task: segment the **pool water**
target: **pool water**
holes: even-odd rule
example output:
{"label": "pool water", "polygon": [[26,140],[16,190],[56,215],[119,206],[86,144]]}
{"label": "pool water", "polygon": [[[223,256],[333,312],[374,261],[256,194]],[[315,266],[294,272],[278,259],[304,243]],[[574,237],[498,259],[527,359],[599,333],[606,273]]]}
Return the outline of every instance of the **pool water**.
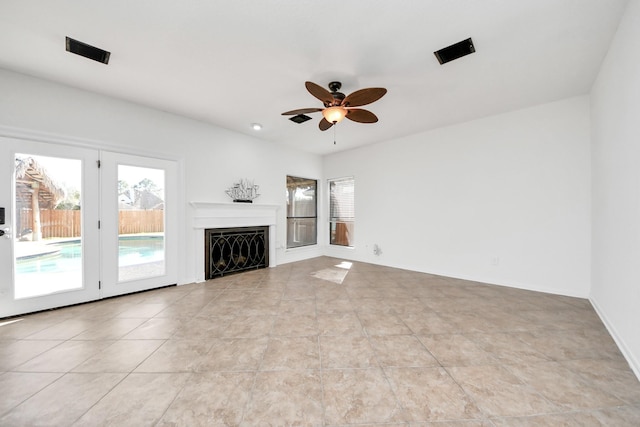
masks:
{"label": "pool water", "polygon": [[[59,249],[59,252],[20,259],[16,260],[16,274],[43,273],[51,273],[63,271],[69,272],[82,270],[82,256],[81,242],[77,240],[62,243],[52,244],[51,246]],[[164,260],[164,236],[154,236],[136,237],[126,236],[119,239],[119,267],[131,266]]]}
{"label": "pool water", "polygon": [[119,266],[121,267],[149,263],[164,260],[164,236],[157,236],[155,237],[120,237],[119,242]]}

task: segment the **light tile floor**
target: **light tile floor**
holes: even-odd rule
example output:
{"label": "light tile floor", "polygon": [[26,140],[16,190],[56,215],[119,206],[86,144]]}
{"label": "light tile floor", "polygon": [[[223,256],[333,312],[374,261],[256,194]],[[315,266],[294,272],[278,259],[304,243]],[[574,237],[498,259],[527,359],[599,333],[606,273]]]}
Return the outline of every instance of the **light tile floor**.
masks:
{"label": "light tile floor", "polygon": [[231,425],[388,426],[640,426],[640,384],[587,300],[500,287],[354,262],[349,270],[340,260],[325,257],[184,286],[167,288],[29,315],[0,327],[0,426],[52,425],[201,426]]}

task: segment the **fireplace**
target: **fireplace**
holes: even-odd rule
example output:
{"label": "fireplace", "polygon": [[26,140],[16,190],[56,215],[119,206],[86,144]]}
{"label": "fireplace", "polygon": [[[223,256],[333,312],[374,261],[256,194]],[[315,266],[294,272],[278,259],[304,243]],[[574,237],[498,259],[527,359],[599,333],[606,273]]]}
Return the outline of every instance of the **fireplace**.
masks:
{"label": "fireplace", "polygon": [[264,225],[259,227],[243,227],[227,228],[205,229],[205,280],[249,270],[269,267],[269,227]]}
{"label": "fireplace", "polygon": [[205,202],[190,202],[192,209],[193,226],[192,243],[194,281],[199,282],[206,280],[205,274],[207,269],[205,259],[206,240],[205,235],[207,229],[222,229],[256,227],[268,227],[268,237],[265,241],[266,255],[266,262],[268,267],[275,267],[277,263],[276,251],[277,241],[276,226],[277,228],[279,206],[257,203],[227,203]]}

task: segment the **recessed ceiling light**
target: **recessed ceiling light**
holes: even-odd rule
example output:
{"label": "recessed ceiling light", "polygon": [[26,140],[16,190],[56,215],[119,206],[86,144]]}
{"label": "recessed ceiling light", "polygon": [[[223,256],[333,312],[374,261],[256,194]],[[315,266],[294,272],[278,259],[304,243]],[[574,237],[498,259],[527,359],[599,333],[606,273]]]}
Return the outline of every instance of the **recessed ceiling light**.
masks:
{"label": "recessed ceiling light", "polygon": [[252,123],[251,126],[252,129],[256,131],[260,131],[262,129],[262,125],[258,123]]}

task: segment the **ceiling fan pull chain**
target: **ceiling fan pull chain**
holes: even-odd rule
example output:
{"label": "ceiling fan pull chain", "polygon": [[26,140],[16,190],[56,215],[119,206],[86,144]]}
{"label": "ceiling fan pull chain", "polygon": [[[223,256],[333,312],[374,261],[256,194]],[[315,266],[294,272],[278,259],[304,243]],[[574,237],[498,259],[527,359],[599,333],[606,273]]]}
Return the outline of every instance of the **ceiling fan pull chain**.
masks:
{"label": "ceiling fan pull chain", "polygon": [[334,145],[336,145],[336,125],[335,123],[333,127],[334,129]]}

